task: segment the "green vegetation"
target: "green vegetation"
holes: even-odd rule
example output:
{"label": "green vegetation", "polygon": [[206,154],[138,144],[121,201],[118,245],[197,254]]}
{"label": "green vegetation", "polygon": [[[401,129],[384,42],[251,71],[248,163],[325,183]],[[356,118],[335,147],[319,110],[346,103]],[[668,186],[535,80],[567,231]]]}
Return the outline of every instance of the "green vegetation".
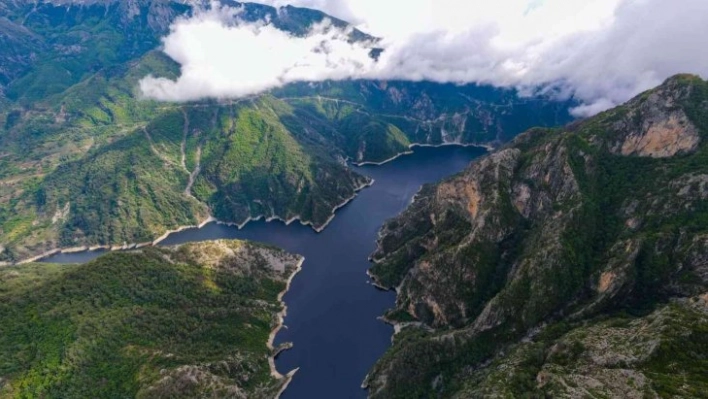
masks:
{"label": "green vegetation", "polygon": [[[137,11],[123,2],[111,2],[86,6],[78,5],[68,6],[41,1],[38,5],[24,2],[9,12],[8,24],[13,23],[27,28],[38,42],[35,47],[40,50],[32,60],[26,73],[10,82],[6,91],[9,98],[28,104],[37,101],[44,101],[50,96],[61,93],[105,68],[113,67],[139,57],[158,46],[160,36],[168,31],[169,24],[174,17],[187,11],[188,7],[182,4],[164,1],[151,6],[143,3],[139,5],[138,13],[131,18],[125,17]],[[147,13],[155,13],[160,16],[151,20]]]}
{"label": "green vegetation", "polygon": [[[583,396],[585,391],[600,397],[614,396],[703,397],[707,381],[703,376],[708,355],[705,344],[708,236],[708,123],[708,83],[694,77],[679,76],[619,107],[564,129],[536,129],[522,135],[504,149],[474,163],[468,170],[435,186],[426,187],[406,213],[385,225],[371,272],[383,286],[398,287],[398,303],[389,315],[392,320],[416,320],[436,330],[423,333],[405,332],[370,375],[371,397],[514,397]],[[603,329],[608,316],[611,324],[647,325],[636,333],[649,334],[658,347],[645,342],[609,343],[612,366],[597,359],[605,348],[587,349],[598,343],[586,339],[585,334],[600,340],[615,333]],[[649,348],[642,358],[632,357],[638,347]],[[674,135],[652,148],[658,135]],[[682,147],[681,140],[695,140],[695,146]],[[689,336],[692,343],[680,346]]]}
{"label": "green vegetation", "polygon": [[488,366],[470,373],[460,388],[460,395],[466,397],[481,397],[499,395],[505,397],[536,398],[592,395],[598,397],[628,396],[669,398],[674,397],[706,398],[708,380],[705,376],[708,358],[705,352],[707,317],[701,307],[706,304],[693,301],[676,301],[642,317],[623,315],[596,318],[583,322],[552,324],[527,341],[512,345],[492,358]]}
{"label": "green vegetation", "polygon": [[284,381],[272,378],[267,358],[272,354],[266,343],[282,306],[276,298],[297,266],[298,258],[275,249],[236,241],[219,241],[166,249],[148,248],[132,253],[111,253],[87,264],[66,266],[43,264],[33,264],[0,269],[0,356],[0,398],[170,397],[236,397],[239,392],[249,397],[272,398]]}
{"label": "green vegetation", "polygon": [[198,185],[208,188],[208,197],[199,194],[199,198],[210,206],[218,219],[242,221],[249,216],[267,215],[289,219],[296,216],[320,226],[330,217],[332,209],[354,193],[354,189],[364,184],[366,179],[339,165],[320,152],[304,144],[296,134],[297,130],[287,128],[278,112],[287,112],[288,107],[274,98],[265,97],[248,106],[236,106],[232,109],[223,109],[216,116],[216,133],[222,142],[206,139],[203,152],[202,173],[198,179]]}
{"label": "green vegetation", "polygon": [[[211,215],[226,222],[241,223],[253,217],[299,218],[319,229],[330,219],[332,211],[369,181],[346,166],[346,162],[381,162],[409,149],[410,143],[499,143],[533,125],[555,125],[569,121],[567,103],[518,98],[514,91],[482,87],[420,83],[351,81],[293,85],[250,99],[173,104],[142,100],[137,83],[146,76],[176,78],[180,66],[155,49],[175,18],[188,12],[190,6],[168,0],[128,2],[110,0],[93,4],[70,4],[14,2],[0,9],[1,42],[8,45],[0,51],[11,63],[0,62],[0,157],[0,262],[15,262],[56,248],[92,245],[119,245],[150,241],[179,226],[198,224]],[[326,16],[316,11],[289,7],[286,14],[264,5],[246,4],[241,17],[249,20],[268,19],[278,28],[300,35]],[[352,29],[350,40],[373,39]]]}
{"label": "green vegetation", "polygon": [[68,213],[48,229],[58,225],[60,247],[69,247],[87,243],[94,245],[101,243],[137,243],[151,241],[167,227],[175,228],[181,225],[194,225],[206,218],[208,213],[204,206],[183,194],[187,181],[187,174],[174,165],[163,162],[151,152],[149,143],[142,132],[135,133],[99,149],[85,159],[63,165],[45,179],[40,190],[47,199],[44,209],[50,208],[51,203],[61,214],[63,205],[68,204]]}

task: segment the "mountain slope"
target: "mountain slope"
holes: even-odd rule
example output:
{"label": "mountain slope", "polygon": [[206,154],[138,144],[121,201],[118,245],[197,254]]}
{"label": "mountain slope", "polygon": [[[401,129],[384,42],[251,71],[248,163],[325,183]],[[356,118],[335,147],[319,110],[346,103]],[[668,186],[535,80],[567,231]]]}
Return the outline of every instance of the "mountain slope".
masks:
{"label": "mountain slope", "polygon": [[273,398],[287,379],[275,375],[269,364],[269,335],[279,322],[277,314],[283,310],[279,295],[299,267],[300,258],[269,247],[237,241],[218,241],[171,248],[149,248],[136,252],[110,254],[83,265],[62,265],[36,264],[0,269],[0,317],[3,321],[0,336],[0,398],[34,397],[116,397],[167,398],[184,397]]}
{"label": "mountain slope", "polygon": [[[511,343],[525,349],[529,340],[540,348],[529,360],[536,365],[525,372],[512,368],[508,372],[521,381],[515,386],[494,385],[485,395],[519,395],[528,391],[541,396],[572,387],[557,386],[560,381],[580,381],[585,367],[590,369],[582,382],[589,385],[603,366],[601,362],[580,363],[592,342],[581,341],[562,371],[553,366],[553,353],[577,334],[603,335],[603,327],[593,320],[623,311],[635,316],[649,314],[648,319],[621,316],[622,323],[638,326],[644,323],[670,347],[675,347],[678,337],[647,321],[669,312],[690,321],[682,333],[704,344],[706,316],[705,306],[689,307],[708,291],[708,222],[707,192],[708,84],[695,76],[679,76],[615,109],[558,130],[535,129],[518,137],[508,146],[472,164],[466,171],[435,186],[425,186],[407,211],[384,226],[371,273],[383,287],[397,287],[397,307],[386,316],[391,322],[426,326],[405,331],[375,369],[369,381],[372,397],[482,396],[470,393],[474,382],[521,361],[508,351]],[[661,344],[641,357],[625,364],[627,369],[643,373],[647,395],[667,396],[666,375],[693,374],[705,367],[706,347],[684,346],[675,353],[698,362],[672,363]],[[605,395],[618,395],[632,383],[630,377],[612,386],[607,381],[596,388]],[[705,379],[687,379],[682,392],[697,398]],[[621,356],[629,356],[622,347],[612,347]],[[543,337],[553,330],[571,333]],[[678,328],[678,322],[665,321],[669,329]]]}
{"label": "mountain slope", "polygon": [[[8,72],[0,72],[0,77],[7,76],[4,80],[8,80],[6,92],[11,98],[25,102],[40,101],[53,94],[59,93],[102,69],[116,66],[143,56],[160,45],[160,39],[169,32],[169,27],[176,18],[193,14],[197,6],[210,6],[208,1],[194,2],[182,0],[97,0],[87,1],[65,0],[41,0],[37,1],[16,1],[0,11],[0,19],[4,40],[16,45],[2,50],[3,54],[7,51],[18,52],[15,48],[33,39],[34,45],[22,47],[20,62],[7,62]],[[305,35],[312,25],[329,18],[336,27],[342,28],[349,27],[345,22],[329,16],[319,11],[288,6],[279,9],[259,4],[222,0],[219,4],[242,9],[239,18],[245,21],[267,21],[277,28],[295,35]],[[353,28],[350,34],[351,40],[370,40],[373,38]]]}
{"label": "mountain slope", "polygon": [[[293,85],[251,98],[228,101],[203,101],[184,104],[160,103],[143,99],[137,85],[147,74],[174,79],[181,73],[179,65],[154,49],[175,18],[193,12],[184,2],[163,0],[109,1],[15,1],[0,11],[11,28],[0,27],[12,43],[7,58],[23,55],[29,62],[12,62],[19,69],[8,69],[5,97],[0,108],[0,263],[25,260],[59,248],[98,246],[114,247],[149,242],[180,226],[197,225],[211,217],[239,225],[253,217],[297,219],[323,229],[335,209],[370,181],[345,165],[347,159],[359,163],[384,161],[410,150],[409,145],[454,143],[497,144],[530,127],[556,125],[569,121],[568,102],[557,102],[544,98],[519,98],[514,90],[421,83],[352,81]],[[279,9],[255,4],[227,3],[244,9],[239,17],[249,20],[268,18],[275,26],[296,35],[306,35],[310,26],[328,16],[317,11],[288,7]],[[375,40],[359,31],[351,30],[350,40]],[[345,27],[345,22],[334,20],[333,25]]]}
{"label": "mountain slope", "polygon": [[322,148],[302,141],[294,131],[284,126],[277,112],[288,113],[289,106],[272,98],[262,98],[245,104],[173,107],[163,110],[148,124],[87,152],[80,160],[61,164],[41,179],[41,183],[22,194],[3,225],[7,257],[17,259],[52,249],[101,245],[120,246],[154,241],[167,230],[189,225],[198,225],[211,216],[239,224],[256,217],[298,219],[320,229],[329,221],[334,208],[349,199],[371,181],[340,164]]}

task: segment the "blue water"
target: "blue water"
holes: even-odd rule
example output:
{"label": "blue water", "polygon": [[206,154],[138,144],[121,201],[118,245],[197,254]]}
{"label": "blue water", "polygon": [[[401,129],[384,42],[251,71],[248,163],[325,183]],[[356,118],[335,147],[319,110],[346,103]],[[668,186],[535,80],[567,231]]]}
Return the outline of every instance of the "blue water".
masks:
{"label": "blue water", "polygon": [[[394,304],[395,294],[374,289],[365,273],[370,266],[367,260],[374,248],[378,230],[384,221],[403,211],[422,184],[436,181],[462,170],[473,159],[485,153],[481,148],[444,147],[439,148],[416,148],[412,155],[405,156],[382,166],[368,166],[357,168],[358,172],[373,177],[376,182],[340,211],[326,230],[317,235],[311,228],[296,223],[286,226],[279,222],[253,222],[241,229],[211,224],[204,227],[173,234],[160,245],[171,245],[204,240],[237,238],[269,243],[306,257],[302,271],[297,275],[284,299],[288,307],[288,314],[285,320],[286,329],[282,329],[276,339],[276,345],[283,342],[294,342],[294,348],[281,354],[277,360],[277,368],[284,374],[296,368],[300,368],[282,397],[286,399],[345,398],[365,398],[367,393],[359,387],[370,369],[389,346],[393,328],[376,319]],[[75,263],[88,261],[101,253],[60,254],[44,261],[61,263]]]}

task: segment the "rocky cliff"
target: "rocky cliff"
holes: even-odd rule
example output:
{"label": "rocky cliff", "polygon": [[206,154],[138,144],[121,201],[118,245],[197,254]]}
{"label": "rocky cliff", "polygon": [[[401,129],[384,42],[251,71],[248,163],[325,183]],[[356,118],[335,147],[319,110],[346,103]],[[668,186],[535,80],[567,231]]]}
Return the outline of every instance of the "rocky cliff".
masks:
{"label": "rocky cliff", "polygon": [[[580,397],[589,392],[611,397],[684,395],[694,397],[705,388],[706,379],[679,377],[696,373],[706,366],[706,312],[703,300],[708,289],[708,144],[708,84],[694,76],[677,76],[620,107],[561,129],[536,129],[523,134],[507,146],[471,164],[462,174],[422,189],[409,209],[383,227],[371,273],[381,286],[397,289],[397,304],[385,317],[403,329],[389,353],[378,363],[369,380],[371,397],[501,397],[526,393]],[[671,348],[676,349],[675,357],[692,359],[681,363],[670,359]],[[682,337],[700,345],[679,346]],[[525,348],[534,348],[534,353],[515,358]],[[503,374],[513,383],[501,384]],[[641,339],[652,344],[643,349]]]}

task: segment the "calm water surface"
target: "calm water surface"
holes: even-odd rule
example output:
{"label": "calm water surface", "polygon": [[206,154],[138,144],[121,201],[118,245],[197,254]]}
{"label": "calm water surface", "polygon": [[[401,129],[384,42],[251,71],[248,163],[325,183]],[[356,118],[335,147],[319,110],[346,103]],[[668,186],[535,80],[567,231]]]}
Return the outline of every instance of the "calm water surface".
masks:
{"label": "calm water surface", "polygon": [[[360,167],[358,171],[375,179],[373,186],[361,192],[357,199],[339,211],[330,226],[318,235],[310,228],[296,223],[286,226],[279,222],[253,222],[241,229],[211,224],[201,229],[189,230],[172,235],[160,245],[172,245],[196,241],[237,238],[269,243],[306,257],[302,271],[297,275],[284,299],[288,307],[288,314],[285,320],[286,328],[279,333],[275,343],[294,342],[294,348],[281,354],[277,360],[277,368],[283,373],[300,368],[282,397],[286,399],[341,398],[365,398],[367,393],[360,386],[370,368],[389,346],[392,333],[391,327],[376,319],[394,304],[395,295],[374,289],[365,273],[369,266],[367,259],[374,249],[378,230],[384,221],[403,211],[422,184],[436,181],[462,170],[473,159],[485,153],[484,149],[452,147],[416,148],[414,154],[402,157],[386,165]],[[63,263],[75,263],[88,261],[101,253],[60,254],[45,261]]]}

